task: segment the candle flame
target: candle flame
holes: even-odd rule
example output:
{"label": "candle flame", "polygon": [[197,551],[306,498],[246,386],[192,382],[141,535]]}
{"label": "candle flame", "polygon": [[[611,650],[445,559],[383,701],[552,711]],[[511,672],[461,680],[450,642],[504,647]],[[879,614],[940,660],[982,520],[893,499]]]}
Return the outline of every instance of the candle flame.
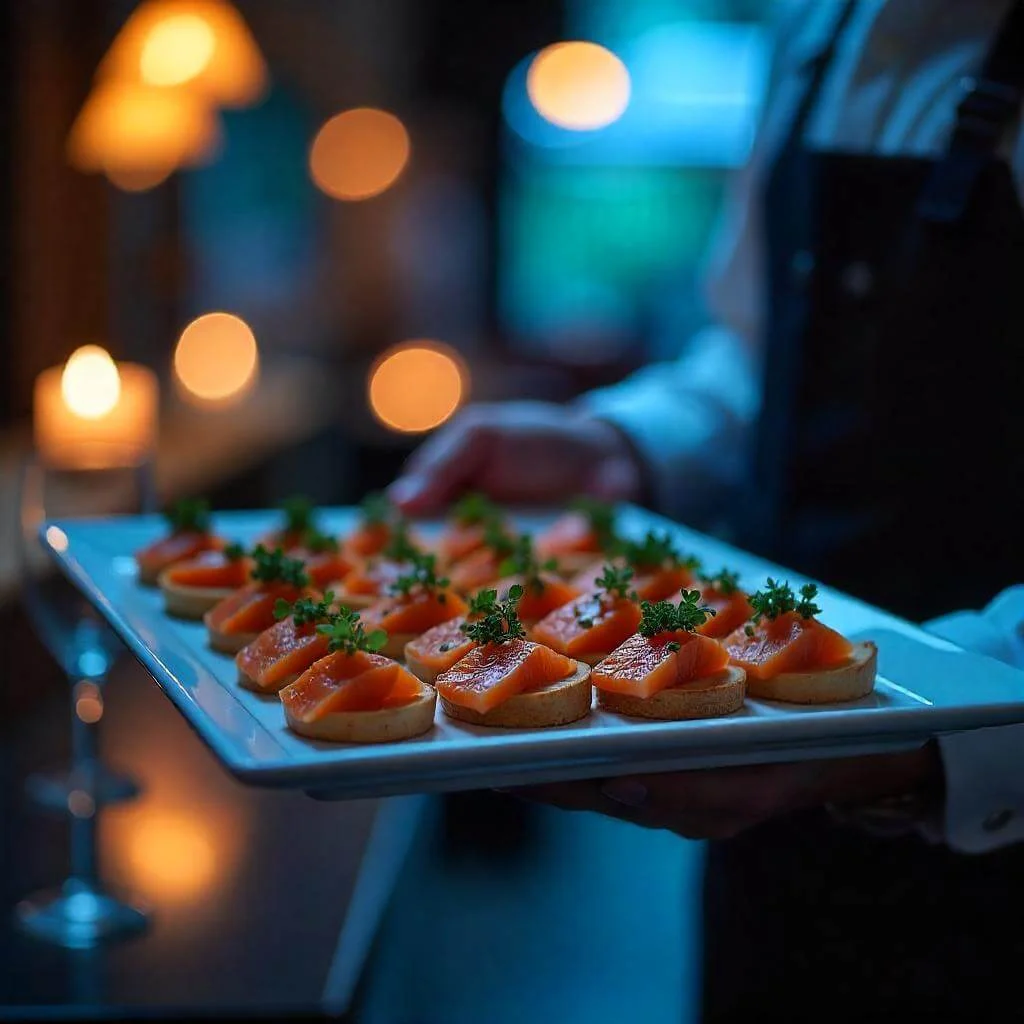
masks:
{"label": "candle flame", "polygon": [[194,79],[206,69],[214,54],[216,40],[213,30],[205,19],[194,13],[184,13],[170,16],[154,25],[147,34],[140,56],[140,71],[143,81],[150,85],[161,86],[179,85]]}
{"label": "candle flame", "polygon": [[76,350],[67,360],[61,378],[61,392],[65,403],[72,412],[85,419],[99,419],[111,412],[117,404],[121,394],[121,383],[119,371],[111,356],[102,347],[95,345],[85,345]]}

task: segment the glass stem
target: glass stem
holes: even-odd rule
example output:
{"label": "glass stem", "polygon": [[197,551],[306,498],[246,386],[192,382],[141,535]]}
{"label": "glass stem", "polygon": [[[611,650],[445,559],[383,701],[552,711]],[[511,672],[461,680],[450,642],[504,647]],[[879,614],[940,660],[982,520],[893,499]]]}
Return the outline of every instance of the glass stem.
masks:
{"label": "glass stem", "polygon": [[[77,685],[72,691],[72,777],[74,787],[69,794],[69,808],[71,819],[71,876],[77,886],[94,890],[99,887],[97,837],[97,818],[100,801],[97,794],[98,744],[98,722],[87,722],[78,715]],[[91,679],[87,682],[99,685],[101,680]]]}

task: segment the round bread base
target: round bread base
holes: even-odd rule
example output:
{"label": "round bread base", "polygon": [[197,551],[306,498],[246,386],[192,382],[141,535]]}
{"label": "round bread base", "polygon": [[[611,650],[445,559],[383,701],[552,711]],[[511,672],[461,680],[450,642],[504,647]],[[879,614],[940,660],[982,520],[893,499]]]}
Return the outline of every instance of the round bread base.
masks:
{"label": "round bread base", "polygon": [[212,649],[219,652],[232,655],[236,654],[258,637],[260,633],[225,633],[212,629],[207,622],[207,628],[209,644]]}
{"label": "round bread base", "polygon": [[422,683],[420,694],[411,702],[399,707],[368,711],[330,713],[310,723],[295,719],[285,707],[285,715],[288,726],[295,732],[308,738],[338,743],[382,743],[403,740],[426,733],[433,727],[437,695],[433,688]]}
{"label": "round bread base", "polygon": [[395,656],[404,662],[409,671],[423,682],[429,685],[433,686],[439,673],[438,671],[422,662],[409,652],[407,644],[401,655]]}
{"label": "round bread base", "polygon": [[851,660],[846,664],[830,669],[807,672],[782,673],[768,680],[748,679],[747,686],[750,697],[800,704],[828,704],[852,701],[868,695],[874,688],[877,669],[877,648],[871,641],[855,644]]}
{"label": "round bread base", "polygon": [[[402,660],[405,652],[405,646],[420,635],[416,633],[389,633],[385,644],[378,653],[390,658],[397,660]],[[367,632],[372,632],[367,626]]]}
{"label": "round bread base", "polygon": [[261,686],[258,682],[240,669],[238,671],[238,682],[240,686],[253,692],[265,695],[274,695],[280,690],[294,682],[299,678],[300,673],[292,673],[270,687]]}
{"label": "round bread base", "polygon": [[163,572],[158,578],[158,585],[164,597],[166,614],[176,617],[191,620],[201,620],[206,612],[234,592],[234,588],[195,587],[177,585],[169,581]]}
{"label": "round bread base", "polygon": [[137,580],[140,585],[148,587],[153,587],[157,586],[162,570],[158,570],[146,569],[137,562],[136,564],[138,569]]}
{"label": "round bread base", "polygon": [[551,727],[570,723],[586,717],[592,708],[592,688],[590,682],[590,667],[577,661],[575,671],[571,676],[539,689],[515,695],[487,712],[482,713],[447,700],[444,696],[440,697],[442,709],[449,718],[479,726],[515,728]]}
{"label": "round bread base", "polygon": [[724,716],[734,712],[743,706],[746,687],[744,670],[730,665],[720,673],[660,691],[649,698],[645,698],[597,689],[598,706],[605,710],[632,717],[669,721],[680,721]]}

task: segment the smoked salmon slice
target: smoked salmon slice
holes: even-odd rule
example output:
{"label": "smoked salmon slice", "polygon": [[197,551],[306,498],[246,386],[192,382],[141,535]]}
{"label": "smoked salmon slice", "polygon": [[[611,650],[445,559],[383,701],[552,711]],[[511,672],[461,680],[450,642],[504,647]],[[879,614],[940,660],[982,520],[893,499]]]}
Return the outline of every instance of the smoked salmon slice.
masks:
{"label": "smoked salmon slice", "polygon": [[574,661],[540,644],[525,640],[515,639],[475,647],[449,669],[438,675],[435,684],[438,693],[451,703],[463,706],[483,714],[516,695],[541,688],[571,676],[576,668]]}
{"label": "smoked salmon slice", "polygon": [[548,572],[542,572],[528,581],[522,576],[507,577],[497,582],[498,600],[503,601],[508,600],[508,592],[511,586],[518,584],[523,586],[523,594],[518,603],[518,614],[521,621],[527,625],[535,623],[553,611],[580,596],[581,592],[577,587]]}
{"label": "smoked salmon slice", "polygon": [[322,589],[333,583],[344,581],[356,563],[337,550],[311,551],[304,547],[291,550],[290,555],[301,560],[312,585]]}
{"label": "smoked salmon slice", "polygon": [[631,636],[596,666],[591,676],[593,685],[602,690],[646,699],[663,690],[717,674],[729,665],[729,654],[720,643],[708,637],[686,630],[672,630],[646,637],[638,633]]}
{"label": "smoked salmon slice", "polygon": [[738,589],[726,594],[719,587],[706,585],[701,588],[701,598],[703,603],[716,614],[696,629],[698,633],[717,639],[723,639],[748,621],[754,613],[747,594]]}
{"label": "smoked salmon slice", "polygon": [[641,612],[637,603],[625,597],[613,599],[606,595],[591,593],[551,612],[532,627],[531,636],[533,640],[563,654],[573,657],[611,652],[636,631],[641,619]]}
{"label": "smoked salmon slice", "polygon": [[292,716],[309,724],[331,713],[379,710],[408,703],[422,694],[422,684],[398,663],[381,655],[362,651],[351,652],[339,651],[318,660],[295,681],[280,691],[280,699]]}
{"label": "smoked salmon slice", "polygon": [[182,587],[226,589],[236,589],[245,585],[249,578],[252,566],[251,560],[243,557],[229,558],[223,550],[212,550],[202,552],[195,557],[175,564],[166,570],[165,579],[171,584]]}
{"label": "smoked salmon slice", "polygon": [[467,622],[466,615],[462,615],[432,627],[410,642],[407,648],[408,655],[436,673],[444,671],[452,666],[476,645],[462,630],[461,626]]}
{"label": "smoked salmon slice", "polygon": [[414,589],[410,593],[386,597],[360,614],[362,621],[367,630],[381,628],[392,634],[420,634],[439,624],[466,614],[468,606],[461,597],[449,591],[441,590],[426,592]]}
{"label": "smoked salmon slice", "polygon": [[236,663],[240,671],[264,689],[271,690],[278,689],[284,680],[297,676],[306,671],[314,662],[327,655],[329,639],[317,631],[317,622],[309,622],[297,627],[293,617],[289,615],[264,631],[236,656]]}
{"label": "smoked salmon slice", "polygon": [[489,547],[480,547],[467,555],[449,568],[448,575],[452,588],[462,593],[470,593],[496,581],[501,576],[501,566],[504,556]]}
{"label": "smoked salmon slice", "polygon": [[206,622],[209,628],[223,634],[238,634],[261,633],[275,624],[274,608],[278,598],[293,603],[302,593],[301,589],[286,583],[265,583],[253,582],[240,588],[213,607],[207,614]]}
{"label": "smoked salmon slice", "polygon": [[807,618],[792,610],[779,615],[773,619],[764,618],[750,627],[751,634],[746,633],[747,627],[739,627],[723,641],[723,645],[734,664],[744,669],[749,677],[755,679],[770,679],[782,673],[831,669],[846,664],[853,654],[853,645],[842,635],[812,618]]}
{"label": "smoked salmon slice", "polygon": [[387,545],[391,538],[391,529],[388,523],[384,522],[376,523],[363,523],[348,535],[344,543],[345,550],[352,556],[359,558],[366,558],[379,554]]}
{"label": "smoked salmon slice", "polygon": [[135,556],[141,574],[144,578],[153,579],[168,567],[182,561],[194,558],[203,552],[217,550],[223,547],[225,542],[207,532],[193,531],[179,531],[160,539],[137,552]]}
{"label": "smoked salmon slice", "polygon": [[379,595],[398,579],[412,571],[413,565],[409,562],[400,562],[383,559],[372,559],[361,566],[358,566],[348,573],[344,580],[344,588],[348,593],[366,595]]}

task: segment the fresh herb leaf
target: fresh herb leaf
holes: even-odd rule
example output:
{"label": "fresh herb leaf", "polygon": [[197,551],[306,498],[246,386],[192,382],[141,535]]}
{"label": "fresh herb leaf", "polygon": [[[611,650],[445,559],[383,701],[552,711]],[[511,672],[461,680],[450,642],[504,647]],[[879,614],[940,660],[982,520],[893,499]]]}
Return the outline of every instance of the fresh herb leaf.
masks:
{"label": "fresh herb leaf", "polygon": [[229,544],[223,549],[222,553],[225,559],[230,562],[238,561],[245,557],[246,553],[244,546],[238,542],[234,542]]}
{"label": "fresh herb leaf", "polygon": [[301,560],[287,557],[279,546],[270,552],[262,545],[258,545],[252,553],[255,564],[251,574],[253,580],[268,583],[280,582],[299,588],[308,586],[309,580]]}
{"label": "fresh herb leaf", "polygon": [[620,542],[615,529],[616,514],[614,506],[587,496],[580,496],[570,503],[570,508],[586,517],[590,528],[595,535],[602,551],[613,552],[618,546]]}
{"label": "fresh herb leaf", "polygon": [[165,517],[170,527],[173,532],[185,532],[208,533],[210,529],[210,505],[206,499],[198,498],[186,498],[175,502],[165,511]]}
{"label": "fresh herb leaf", "polygon": [[451,518],[460,525],[467,526],[490,522],[500,517],[500,510],[483,494],[476,492],[470,492],[463,495],[451,508]]}
{"label": "fresh herb leaf", "polygon": [[795,612],[805,619],[820,613],[821,609],[814,601],[818,591],[817,586],[813,584],[807,584],[801,587],[799,601],[788,583],[780,583],[769,577],[764,588],[751,595],[750,604],[754,608],[753,623],[759,623],[762,618],[773,620],[784,613]]}
{"label": "fresh herb leaf", "polygon": [[360,502],[361,517],[364,524],[368,526],[374,526],[386,524],[394,514],[394,509],[388,497],[382,492],[370,492]]}
{"label": "fresh herb leaf", "polygon": [[413,591],[431,594],[444,590],[450,583],[448,577],[438,577],[436,570],[436,557],[432,554],[416,553],[411,560],[411,568],[396,579],[387,587],[390,594],[408,597]]}
{"label": "fresh herb leaf", "polygon": [[647,570],[684,565],[688,568],[696,568],[699,563],[694,557],[683,557],[668,532],[648,531],[641,542],[622,540],[619,545],[621,553],[629,564],[638,570]]}
{"label": "fresh herb leaf", "polygon": [[343,651],[347,654],[352,655],[359,651],[374,653],[380,650],[388,640],[386,630],[378,629],[366,634],[358,612],[345,608],[331,615],[328,621],[317,626],[317,632],[329,638],[328,648],[331,653]]}
{"label": "fresh herb leaf", "polygon": [[482,616],[497,611],[497,589],[483,589],[469,599],[467,617]]}
{"label": "fresh herb leaf", "polygon": [[681,648],[681,644],[677,641],[670,641],[666,646],[668,650],[675,652],[679,651]]}
{"label": "fresh herb leaf", "polygon": [[723,567],[716,575],[704,575],[700,577],[702,583],[726,596],[734,594],[739,588],[739,574]]}
{"label": "fresh herb leaf", "polygon": [[648,638],[663,632],[671,632],[680,631],[693,632],[715,614],[714,610],[702,604],[700,591],[683,589],[681,593],[681,600],[678,605],[668,601],[651,602],[645,601],[641,602],[642,619],[637,631]]}
{"label": "fresh herb leaf", "polygon": [[503,523],[497,517],[484,521],[484,546],[490,549],[500,561],[512,556],[516,549],[516,539],[507,530]]}
{"label": "fresh herb leaf", "polygon": [[541,574],[545,571],[552,571],[550,559],[542,563],[537,559],[532,540],[528,534],[524,534],[514,539],[512,553],[502,561],[499,567],[499,575],[504,576],[520,576],[525,586],[539,594],[543,592],[545,584]]}
{"label": "fresh herb leaf", "polygon": [[631,584],[634,574],[633,568],[627,566],[620,568],[610,563],[604,565],[602,573],[595,581],[597,587],[607,595],[612,600],[625,598],[631,594]]}
{"label": "fresh herb leaf", "polygon": [[308,497],[301,495],[295,495],[284,500],[280,505],[285,517],[285,525],[283,529],[284,533],[304,534],[308,531],[315,528],[315,518],[316,508],[314,504]]}
{"label": "fresh herb leaf", "polygon": [[516,584],[509,588],[508,598],[502,602],[496,602],[494,610],[486,612],[478,621],[463,624],[462,631],[478,645],[507,642],[512,640],[525,638],[525,630],[518,616],[518,603],[524,592],[522,586]]}
{"label": "fresh herb leaf", "polygon": [[[334,597],[333,592],[328,591],[323,595],[323,599],[318,601],[311,598],[301,597],[291,605],[282,599],[278,599],[275,608],[275,616],[280,619],[291,613],[296,626],[301,626],[329,621],[334,613],[333,605]],[[286,610],[282,614],[278,614],[283,605]]]}
{"label": "fresh herb leaf", "polygon": [[420,550],[412,541],[409,534],[409,523],[404,519],[397,519],[393,526],[388,542],[381,551],[382,555],[389,560],[401,562],[411,562],[421,554]]}
{"label": "fresh herb leaf", "polygon": [[338,552],[339,547],[337,539],[331,535],[323,533],[314,527],[306,530],[303,536],[301,546],[312,553]]}

